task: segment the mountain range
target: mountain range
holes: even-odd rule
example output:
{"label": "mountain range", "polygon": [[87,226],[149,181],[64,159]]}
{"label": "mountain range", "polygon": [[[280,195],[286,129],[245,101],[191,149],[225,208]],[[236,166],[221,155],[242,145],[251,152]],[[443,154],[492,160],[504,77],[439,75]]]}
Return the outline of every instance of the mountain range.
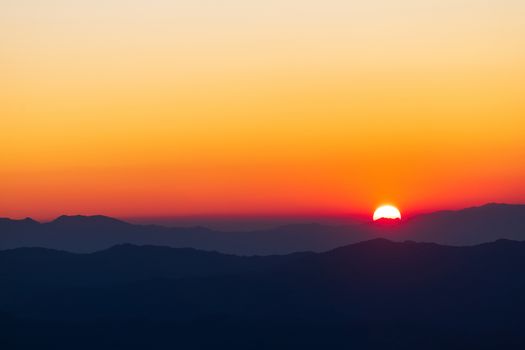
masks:
{"label": "mountain range", "polygon": [[7,349],[14,343],[18,349],[47,348],[57,349],[170,348],[198,349],[214,347],[233,349],[339,348],[394,349],[522,349],[525,341],[522,327],[525,321],[525,243],[507,240],[466,247],[452,247],[432,243],[394,242],[384,239],[375,239],[320,253],[299,253],[277,256],[239,256],[189,249],[124,244],[90,254],[79,254],[41,248],[22,248],[0,251],[0,345]]}
{"label": "mountain range", "polygon": [[104,216],[62,216],[47,224],[28,219],[21,220],[0,219],[0,349],[142,349],[147,348],[308,349],[331,348],[384,349],[523,349],[525,345],[523,326],[525,319],[525,205],[489,204],[457,211],[442,211],[401,220],[387,220],[338,226],[313,223],[297,224],[244,232],[217,231],[202,227],[182,228],[132,224]]}
{"label": "mountain range", "polygon": [[62,216],[50,222],[40,223],[29,218],[22,220],[0,219],[0,250],[21,247],[38,247],[85,253],[101,250],[120,244],[154,245],[173,247],[188,247],[231,254],[258,255],[285,254],[304,251],[323,252],[340,246],[380,237],[395,241],[431,242],[448,245],[475,245],[500,239],[525,240],[525,205],[495,204],[488,204],[483,206],[454,211],[443,211],[419,215],[403,220],[394,225],[384,225],[371,222],[367,223],[357,222],[346,225],[330,225],[314,223],[294,224],[267,229],[238,232],[219,231],[203,227],[167,227],[156,225],[138,225],[103,216]]}

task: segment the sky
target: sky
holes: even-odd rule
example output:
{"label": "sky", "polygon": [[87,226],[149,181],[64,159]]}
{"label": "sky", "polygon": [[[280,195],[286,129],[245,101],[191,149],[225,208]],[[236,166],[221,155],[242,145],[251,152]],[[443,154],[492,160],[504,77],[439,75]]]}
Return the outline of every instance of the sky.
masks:
{"label": "sky", "polygon": [[104,214],[118,217],[212,215],[271,215],[370,213],[381,203],[397,204],[405,217],[418,212],[458,208],[490,202],[525,203],[525,2],[518,0],[264,0],[178,0],[2,0],[0,8],[0,217],[48,219],[61,214]]}

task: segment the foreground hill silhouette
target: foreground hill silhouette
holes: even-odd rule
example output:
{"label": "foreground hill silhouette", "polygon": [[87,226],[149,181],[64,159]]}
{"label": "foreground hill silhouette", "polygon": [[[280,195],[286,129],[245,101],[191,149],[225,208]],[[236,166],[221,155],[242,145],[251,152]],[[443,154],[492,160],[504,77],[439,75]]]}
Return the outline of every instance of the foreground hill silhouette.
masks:
{"label": "foreground hill silhouette", "polygon": [[64,250],[74,252],[91,252],[108,248],[117,244],[128,243],[142,245],[157,245],[175,247],[188,247],[234,254],[283,254],[300,251],[312,251],[319,252],[377,237],[383,237],[398,241],[411,240],[421,242],[431,242],[450,245],[470,245],[493,241],[502,238],[516,240],[525,240],[525,205],[488,204],[484,206],[455,211],[444,211],[421,215],[399,222],[394,225],[383,223],[358,223],[342,226],[334,226],[315,224],[300,224],[283,226],[271,229],[243,232],[227,232],[211,230],[203,227],[183,228],[170,228],[152,225],[135,225],[104,216],[62,216],[49,223],[39,223],[31,219],[20,220],[0,219],[0,249],[23,247],[40,247]]}
{"label": "foreground hill silhouette", "polygon": [[0,251],[0,338],[2,344],[20,348],[113,348],[118,345],[137,349],[146,347],[193,348],[305,348],[336,347],[426,349],[505,348],[522,348],[525,342],[522,326],[525,321],[525,243],[505,240],[469,247],[454,247],[412,242],[398,243],[382,239],[376,239],[321,253],[300,253],[281,256],[245,257],[187,249],[147,246],[121,245],[100,252],[81,254],[38,248],[24,248]]}

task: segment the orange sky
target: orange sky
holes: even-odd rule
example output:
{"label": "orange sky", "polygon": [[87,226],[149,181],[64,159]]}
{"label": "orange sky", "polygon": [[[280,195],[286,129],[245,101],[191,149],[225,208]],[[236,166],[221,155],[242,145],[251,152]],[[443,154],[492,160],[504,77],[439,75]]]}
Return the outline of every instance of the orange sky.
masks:
{"label": "orange sky", "polygon": [[525,202],[525,4],[516,0],[412,0],[328,1],[270,0],[257,3],[238,0],[211,1],[110,1],[20,0],[0,3],[0,216],[48,219],[59,214],[103,214],[121,217],[220,214],[372,213],[374,207],[384,202],[396,203],[405,214],[491,202]]}

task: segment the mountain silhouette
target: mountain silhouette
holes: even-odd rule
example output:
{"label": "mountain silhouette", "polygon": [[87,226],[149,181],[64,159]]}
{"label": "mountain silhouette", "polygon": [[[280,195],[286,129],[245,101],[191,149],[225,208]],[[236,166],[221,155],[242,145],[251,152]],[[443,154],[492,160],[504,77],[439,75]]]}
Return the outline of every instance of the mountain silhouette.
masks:
{"label": "mountain silhouette", "polygon": [[321,252],[344,245],[380,237],[398,241],[432,242],[449,245],[473,245],[500,239],[525,240],[525,205],[488,204],[483,206],[454,211],[443,211],[420,215],[399,221],[382,219],[372,223],[356,223],[351,225],[337,226],[317,224],[292,224],[269,229],[240,232],[217,231],[201,227],[166,227],[155,225],[137,225],[104,216],[62,216],[49,223],[39,223],[30,219],[20,220],[0,219],[0,249],[23,247],[40,247],[78,252],[92,252],[105,249],[118,244],[156,245],[175,247],[189,247],[232,254],[251,255],[287,254],[293,252],[308,251]]}
{"label": "mountain silhouette", "polygon": [[481,206],[455,211],[442,211],[416,216],[405,221],[398,231],[399,239],[405,239],[423,242],[435,242],[450,245],[470,245],[488,242],[503,238],[513,240],[525,240],[525,205],[515,205],[491,203]]}
{"label": "mountain silhouette", "polygon": [[[106,250],[87,254],[80,254],[40,248],[22,248],[0,251],[0,325],[13,331],[4,334],[5,342],[26,344],[25,348],[46,344],[53,348],[61,344],[63,349],[83,339],[79,347],[114,348],[116,343],[129,348],[157,347],[208,348],[287,348],[295,346],[312,350],[324,346],[381,349],[386,347],[409,349],[521,348],[525,341],[521,326],[525,320],[525,281],[522,277],[525,270],[525,243],[507,240],[466,247],[452,247],[432,243],[394,242],[384,239],[375,239],[337,248],[323,253],[299,253],[279,256],[247,257],[188,249],[149,246],[119,245]],[[70,334],[76,337],[65,341]]]}
{"label": "mountain silhouette", "polygon": [[396,219],[386,218],[381,218],[374,221],[373,222],[374,225],[379,226],[392,226],[397,225],[401,223],[401,219],[395,218]]}
{"label": "mountain silhouette", "polygon": [[77,228],[89,227],[96,228],[98,227],[103,228],[115,228],[125,226],[129,226],[130,224],[120,220],[105,216],[101,215],[90,216],[76,215],[74,216],[62,215],[49,223],[49,225],[56,227]]}

